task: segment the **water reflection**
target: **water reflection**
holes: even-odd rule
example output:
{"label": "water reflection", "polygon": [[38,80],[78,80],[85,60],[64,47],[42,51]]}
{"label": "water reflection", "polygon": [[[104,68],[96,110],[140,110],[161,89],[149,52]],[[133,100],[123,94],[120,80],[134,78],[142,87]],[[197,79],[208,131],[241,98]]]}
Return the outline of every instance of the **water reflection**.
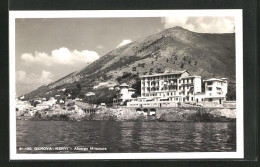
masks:
{"label": "water reflection", "polygon": [[236,128],[235,123],[195,123],[189,122],[185,123],[167,122],[111,122],[107,121],[103,122],[98,121],[80,122],[56,121],[17,121],[17,145],[22,147],[27,146],[50,146],[54,147],[61,146],[75,146],[88,147],[92,146],[101,147],[107,147],[109,152],[201,152],[236,151]]}

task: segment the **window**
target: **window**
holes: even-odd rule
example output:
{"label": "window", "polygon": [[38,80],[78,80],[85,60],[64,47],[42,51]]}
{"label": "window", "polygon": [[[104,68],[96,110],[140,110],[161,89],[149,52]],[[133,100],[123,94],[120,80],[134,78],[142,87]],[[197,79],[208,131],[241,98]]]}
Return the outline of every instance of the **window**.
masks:
{"label": "window", "polygon": [[212,87],[209,87],[208,90],[211,91],[212,91]]}

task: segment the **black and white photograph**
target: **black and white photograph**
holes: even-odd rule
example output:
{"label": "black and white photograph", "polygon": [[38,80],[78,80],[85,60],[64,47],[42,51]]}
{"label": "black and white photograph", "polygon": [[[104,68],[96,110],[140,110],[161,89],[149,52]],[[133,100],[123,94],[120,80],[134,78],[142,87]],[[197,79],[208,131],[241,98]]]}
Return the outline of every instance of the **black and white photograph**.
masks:
{"label": "black and white photograph", "polygon": [[178,10],[112,11],[10,11],[9,27],[10,45],[10,156],[13,160],[29,159],[144,159],[233,158],[243,158],[243,75],[242,10]]}

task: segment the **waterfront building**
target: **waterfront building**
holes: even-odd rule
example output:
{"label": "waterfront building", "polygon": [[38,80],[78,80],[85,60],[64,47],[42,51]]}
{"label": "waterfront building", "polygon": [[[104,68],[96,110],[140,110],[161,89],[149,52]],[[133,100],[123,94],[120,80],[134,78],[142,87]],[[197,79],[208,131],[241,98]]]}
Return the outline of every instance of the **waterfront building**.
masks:
{"label": "waterfront building", "polygon": [[134,98],[132,98],[132,95],[135,94],[136,90],[132,88],[130,88],[128,87],[130,86],[125,83],[122,84],[118,87],[120,87],[120,91],[117,98],[113,99],[113,104],[116,105],[121,104],[122,106],[123,102],[127,101]]}
{"label": "waterfront building", "polygon": [[31,104],[29,102],[25,101],[23,101],[17,100],[16,103],[16,111],[23,111],[31,107]]}
{"label": "waterfront building", "polygon": [[[217,78],[210,78],[212,79],[204,80],[205,86],[205,91],[204,95],[203,100],[209,102],[215,102],[221,104],[226,100],[227,89],[228,85],[227,78],[215,79]],[[199,98],[197,98],[195,97],[197,102],[199,102]]]}
{"label": "waterfront building", "polygon": [[[130,107],[176,107],[182,103],[189,103],[208,102],[212,102],[221,104],[227,99],[225,98],[227,91],[227,78],[218,79],[214,78],[202,81],[201,77],[192,75],[186,70],[183,71],[175,71],[169,72],[150,75],[145,75],[141,76],[141,96],[136,98],[129,97],[128,93],[130,89],[128,85],[124,84],[120,88],[120,99],[117,100],[122,100],[121,102],[127,101],[127,106]],[[205,83],[205,92],[202,92],[202,83]]]}

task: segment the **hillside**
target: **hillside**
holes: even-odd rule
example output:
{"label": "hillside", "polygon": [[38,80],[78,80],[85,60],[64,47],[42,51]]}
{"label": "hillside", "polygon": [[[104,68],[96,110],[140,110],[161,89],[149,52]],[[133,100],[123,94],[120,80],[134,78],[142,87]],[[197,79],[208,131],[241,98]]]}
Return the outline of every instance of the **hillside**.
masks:
{"label": "hillside", "polygon": [[223,77],[228,78],[229,82],[234,83],[235,81],[235,34],[215,34],[197,33],[189,31],[180,27],[173,27],[156,34],[143,38],[113,50],[91,64],[82,69],[72,73],[47,86],[43,86],[25,95],[28,100],[37,96],[42,97],[48,94],[55,94],[59,90],[63,88],[70,88],[75,87],[77,83],[80,83],[82,88],[82,93],[93,91],[93,87],[102,92],[101,90],[107,91],[106,86],[110,84],[119,84],[123,82],[136,86],[136,81],[140,75],[152,73],[156,73],[167,70],[186,70],[195,75],[201,75],[204,80],[211,77]]}

